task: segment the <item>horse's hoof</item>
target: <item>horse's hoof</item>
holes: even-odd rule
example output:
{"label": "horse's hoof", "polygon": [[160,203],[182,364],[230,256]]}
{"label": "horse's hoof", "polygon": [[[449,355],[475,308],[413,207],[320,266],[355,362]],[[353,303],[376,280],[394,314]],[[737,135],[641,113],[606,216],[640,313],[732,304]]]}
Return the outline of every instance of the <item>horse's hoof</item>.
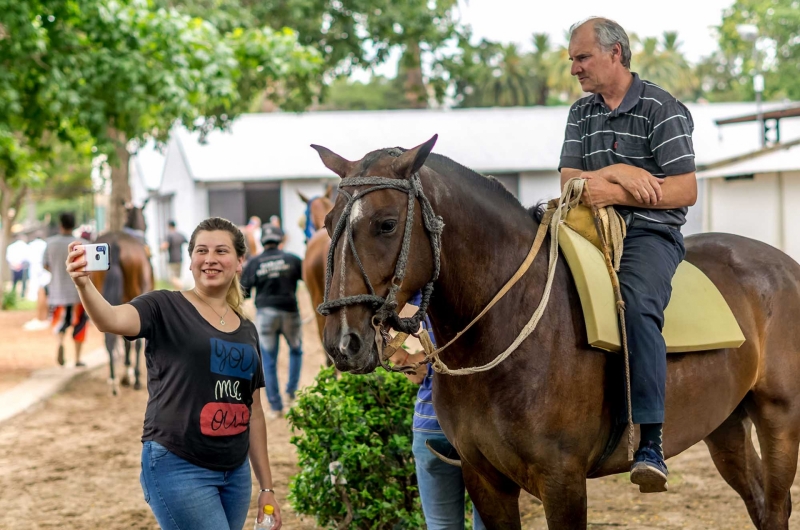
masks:
{"label": "horse's hoof", "polygon": [[108,381],[111,391],[111,392],[113,396],[117,396],[119,392],[119,385],[116,379],[112,378],[108,380]]}
{"label": "horse's hoof", "polygon": [[125,387],[129,387],[130,385],[130,381],[127,375],[124,375],[120,380],[120,382],[121,386]]}
{"label": "horse's hoof", "polygon": [[140,390],[142,387],[141,383],[138,381],[136,381],[133,386],[133,389],[136,390]]}

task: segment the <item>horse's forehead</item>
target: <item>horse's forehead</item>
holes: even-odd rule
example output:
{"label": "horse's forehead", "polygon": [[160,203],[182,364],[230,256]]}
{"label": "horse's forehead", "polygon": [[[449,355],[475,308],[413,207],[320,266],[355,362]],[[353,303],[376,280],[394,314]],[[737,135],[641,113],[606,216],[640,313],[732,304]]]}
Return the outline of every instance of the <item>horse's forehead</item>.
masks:
{"label": "horse's forehead", "polygon": [[396,158],[383,151],[373,151],[365,156],[360,160],[360,164],[357,164],[353,175],[347,176],[383,176],[388,177],[393,176],[392,165]]}

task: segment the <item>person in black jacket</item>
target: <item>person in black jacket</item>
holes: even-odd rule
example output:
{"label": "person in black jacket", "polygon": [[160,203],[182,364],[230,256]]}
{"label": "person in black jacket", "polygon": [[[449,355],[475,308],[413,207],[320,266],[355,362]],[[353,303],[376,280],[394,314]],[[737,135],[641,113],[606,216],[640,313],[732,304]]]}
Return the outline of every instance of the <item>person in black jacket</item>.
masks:
{"label": "person in black jacket", "polygon": [[277,360],[279,348],[279,336],[283,335],[289,346],[289,376],[286,389],[290,408],[298,386],[302,363],[302,340],[301,319],[298,308],[296,294],[297,283],[301,278],[301,270],[302,260],[297,256],[283,251],[278,248],[284,237],[283,230],[272,225],[263,225],[262,232],[263,252],[248,262],[242,275],[242,285],[246,296],[250,296],[251,290],[256,289],[255,303],[257,310],[256,321],[262,353],[262,359],[265,377],[265,388],[271,411],[267,411],[267,417],[274,419],[282,415],[283,404],[279,388],[277,373]]}

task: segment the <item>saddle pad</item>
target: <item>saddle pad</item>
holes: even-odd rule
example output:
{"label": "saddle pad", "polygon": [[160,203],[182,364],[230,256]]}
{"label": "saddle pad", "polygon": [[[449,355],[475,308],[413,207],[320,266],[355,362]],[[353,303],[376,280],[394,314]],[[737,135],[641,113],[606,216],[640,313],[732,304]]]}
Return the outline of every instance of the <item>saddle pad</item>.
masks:
{"label": "saddle pad", "polygon": [[[668,353],[690,352],[726,348],[737,348],[746,340],[729,306],[717,288],[701,270],[684,260],[678,268],[672,282],[673,289],[669,305],[665,311],[665,322],[663,333]],[[559,229],[559,244],[571,271],[579,294],[586,324],[589,345],[615,353],[621,351],[620,335],[612,285],[602,253],[589,241],[562,223]]]}

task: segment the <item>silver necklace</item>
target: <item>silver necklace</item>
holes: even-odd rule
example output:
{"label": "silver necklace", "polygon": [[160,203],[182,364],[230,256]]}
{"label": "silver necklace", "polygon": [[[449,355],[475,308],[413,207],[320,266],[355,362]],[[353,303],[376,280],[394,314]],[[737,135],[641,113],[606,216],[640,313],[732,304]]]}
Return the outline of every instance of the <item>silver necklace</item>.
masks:
{"label": "silver necklace", "polygon": [[220,319],[220,325],[225,326],[224,318],[227,314],[230,308],[230,306],[226,304],[225,312],[221,315],[207,302],[197,293],[196,289],[192,290],[196,297],[209,307]]}

